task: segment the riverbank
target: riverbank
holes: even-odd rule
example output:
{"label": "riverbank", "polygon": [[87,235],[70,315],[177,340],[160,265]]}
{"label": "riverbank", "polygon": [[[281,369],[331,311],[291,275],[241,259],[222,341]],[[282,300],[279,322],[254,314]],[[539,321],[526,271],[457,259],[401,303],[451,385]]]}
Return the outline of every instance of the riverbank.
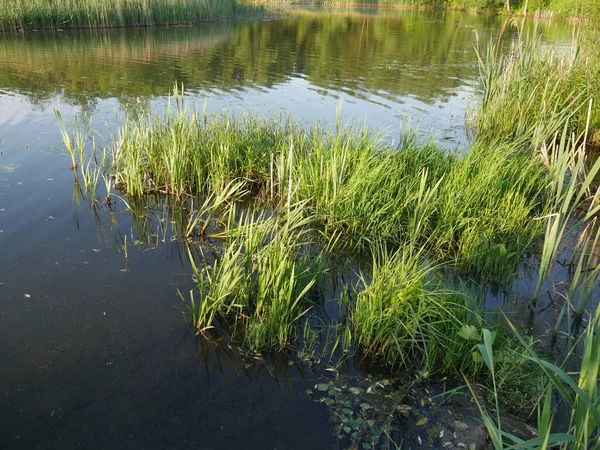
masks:
{"label": "riverbank", "polygon": [[593,0],[578,1],[574,0],[518,0],[514,1],[508,0],[494,0],[490,1],[478,0],[452,0],[448,1],[432,0],[365,0],[361,1],[343,0],[264,0],[260,1],[242,0],[244,3],[271,6],[317,6],[346,7],[387,7],[427,9],[443,9],[481,13],[524,16],[532,16],[550,18],[557,18],[593,20],[600,17],[600,5]]}
{"label": "riverbank", "polygon": [[132,0],[125,2],[117,0],[87,0],[83,1],[69,0],[62,1],[58,0],[9,0],[0,3],[0,31],[51,30],[77,28],[139,27],[165,25],[181,25],[237,17],[238,15],[255,11],[255,7],[240,4],[235,0]]}

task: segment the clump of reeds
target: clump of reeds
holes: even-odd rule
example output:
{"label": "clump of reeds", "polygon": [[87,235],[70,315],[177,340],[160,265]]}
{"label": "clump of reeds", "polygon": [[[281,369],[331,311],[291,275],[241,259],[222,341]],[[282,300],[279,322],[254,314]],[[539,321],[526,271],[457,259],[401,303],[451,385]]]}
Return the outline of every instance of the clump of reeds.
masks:
{"label": "clump of reeds", "polygon": [[469,292],[446,288],[435,272],[435,268],[425,261],[420,251],[408,245],[393,253],[389,253],[383,246],[375,254],[370,274],[363,278],[364,289],[358,293],[352,317],[355,343],[369,355],[376,355],[391,366],[410,366],[417,363],[423,375],[439,371],[449,371],[470,370],[476,368],[471,353],[474,342],[460,336],[472,328],[475,334],[481,328],[482,322],[480,315],[475,311],[476,303]]}
{"label": "clump of reeds", "polygon": [[54,29],[75,28],[96,28],[187,24],[214,19],[231,17],[250,8],[238,4],[236,0],[4,0],[0,5],[0,30]]}
{"label": "clump of reeds", "polygon": [[[598,388],[598,377],[600,373],[600,343],[597,333],[600,322],[600,306],[597,306],[582,337],[583,343],[583,352],[579,370],[574,373],[567,373],[560,367],[541,358],[534,349],[531,343],[524,339],[509,321],[509,325],[525,350],[527,359],[535,364],[538,370],[545,375],[547,382],[545,392],[539,402],[537,417],[537,427],[538,437],[525,441],[502,429],[502,422],[499,410],[499,402],[501,397],[496,384],[498,360],[494,356],[491,336],[487,336],[484,343],[479,345],[478,349],[493,379],[493,391],[497,413],[493,419],[484,406],[478,403],[485,424],[495,450],[516,449],[537,449],[556,448],[564,450],[600,449],[600,394]],[[553,425],[554,414],[555,394],[559,401],[567,405],[571,412],[568,426],[559,428]]]}
{"label": "clump of reeds", "polygon": [[195,275],[198,281],[198,288],[190,292],[189,299],[185,299],[195,327],[199,333],[205,333],[219,324],[231,323],[234,336],[240,337],[251,350],[278,349],[291,345],[297,335],[297,323],[311,307],[310,294],[317,287],[317,283],[324,270],[319,252],[310,251],[312,245],[307,236],[311,231],[307,226],[310,222],[303,214],[303,204],[296,204],[281,214],[276,211],[270,216],[249,209],[238,218],[234,207],[230,214],[230,223],[224,233],[227,241],[220,256],[209,266],[200,267],[194,264]]}

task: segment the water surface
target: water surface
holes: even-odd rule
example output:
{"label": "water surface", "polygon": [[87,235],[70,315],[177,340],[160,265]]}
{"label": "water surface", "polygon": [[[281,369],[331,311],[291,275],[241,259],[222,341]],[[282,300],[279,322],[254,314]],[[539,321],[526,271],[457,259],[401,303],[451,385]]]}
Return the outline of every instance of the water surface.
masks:
{"label": "water surface", "polygon": [[[131,245],[143,236],[123,203],[93,212],[73,194],[73,172],[68,170],[54,113],[58,108],[68,124],[87,113],[105,136],[115,131],[124,110],[148,106],[161,111],[175,82],[184,85],[191,103],[214,111],[251,112],[265,116],[289,114],[306,124],[316,121],[335,124],[335,112],[341,101],[343,118],[385,130],[392,140],[408,123],[434,135],[449,149],[469,145],[463,122],[476,90],[478,73],[473,45],[493,37],[510,43],[517,33],[499,18],[439,12],[356,10],[335,13],[306,10],[276,18],[169,28],[55,32],[0,36],[0,331],[0,448],[273,448],[337,448],[327,407],[311,400],[305,393],[321,376],[291,362],[248,364],[236,354],[205,348],[187,335],[177,290],[188,291],[193,285],[180,245],[157,233],[153,242]],[[550,23],[541,26],[549,43],[565,43],[571,32],[565,24]],[[130,245],[127,261],[122,250],[126,235]]]}

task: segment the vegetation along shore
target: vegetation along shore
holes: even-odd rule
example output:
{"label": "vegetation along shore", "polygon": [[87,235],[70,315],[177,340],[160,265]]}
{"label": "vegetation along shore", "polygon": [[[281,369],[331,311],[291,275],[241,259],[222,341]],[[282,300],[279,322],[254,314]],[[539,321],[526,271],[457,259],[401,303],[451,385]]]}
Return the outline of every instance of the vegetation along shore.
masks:
{"label": "vegetation along shore", "polygon": [[238,4],[238,0],[69,0],[6,0],[0,3],[0,31],[82,28],[138,27],[143,26],[190,24],[206,21],[236,17],[243,13],[248,13],[257,9],[250,6]]}
{"label": "vegetation along shore", "polygon": [[254,2],[246,0],[241,0],[250,3],[278,6],[292,5],[301,6],[349,6],[382,7],[435,8],[461,10],[465,11],[523,15],[537,15],[545,17],[578,18],[591,19],[600,17],[600,5],[594,0],[261,0]]}
{"label": "vegetation along shore", "polygon": [[255,2],[243,0],[108,0],[4,0],[0,5],[0,31],[17,31],[51,29],[131,27],[191,24],[206,21],[231,18],[257,11],[263,6],[287,6],[291,5],[318,6],[381,6],[419,8],[440,8],[522,15],[533,14],[549,17],[578,18],[593,20],[600,18],[600,4],[594,0],[455,0],[448,1],[432,0],[364,0],[360,1],[336,0],[266,0]]}

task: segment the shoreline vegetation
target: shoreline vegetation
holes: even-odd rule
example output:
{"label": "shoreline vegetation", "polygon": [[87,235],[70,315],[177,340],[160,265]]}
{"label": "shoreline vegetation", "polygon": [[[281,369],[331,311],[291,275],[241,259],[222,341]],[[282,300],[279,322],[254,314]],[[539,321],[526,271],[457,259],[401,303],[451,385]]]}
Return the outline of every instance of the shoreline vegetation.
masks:
{"label": "shoreline vegetation", "polygon": [[276,7],[301,6],[353,8],[381,8],[430,9],[449,10],[469,12],[532,17],[555,18],[590,21],[600,17],[600,5],[594,0],[354,0],[239,0],[243,3]]}
{"label": "shoreline vegetation", "polygon": [[262,10],[255,6],[240,3],[236,0],[3,0],[0,4],[0,31],[53,30],[76,28],[101,28],[140,27],[174,25],[186,25],[209,21],[234,18]]}
{"label": "shoreline vegetation", "polygon": [[366,0],[353,2],[346,0],[264,0],[256,2],[248,0],[91,0],[5,0],[0,3],[0,31],[55,30],[77,28],[102,28],[186,25],[209,21],[236,18],[244,15],[263,11],[264,7],[307,6],[344,7],[395,7],[399,8],[455,10],[484,13],[564,18],[592,22],[600,19],[600,4],[594,0],[454,0],[447,1],[433,0]]}
{"label": "shoreline vegetation", "polygon": [[[337,301],[340,315],[324,340],[331,353],[341,349],[380,361],[388,367],[415,370],[423,380],[433,375],[461,376],[487,387],[489,406],[479,405],[494,448],[543,448],[584,449],[600,447],[600,397],[596,380],[600,366],[600,350],[595,333],[600,322],[600,307],[591,303],[600,280],[597,252],[600,245],[600,190],[597,186],[600,160],[589,158],[588,143],[598,136],[600,90],[589,74],[598,74],[600,63],[586,40],[559,54],[543,50],[533,34],[507,50],[494,43],[478,48],[483,97],[470,125],[475,128],[475,144],[462,155],[449,153],[430,142],[419,142],[410,130],[403,131],[396,146],[375,132],[337,122],[331,129],[316,125],[305,129],[288,117],[264,119],[253,116],[210,115],[187,105],[181,89],[176,88],[164,116],[147,111],[129,115],[109,147],[96,148],[87,129],[66,130],[58,114],[76,182],[93,205],[110,208],[115,200],[131,205],[145,198],[168,198],[188,213],[177,237],[187,244],[196,287],[181,296],[194,331],[210,340],[219,332],[229,333],[226,340],[252,352],[291,350],[315,352],[314,342],[321,341],[310,322],[330,294],[324,281],[331,272],[353,269],[359,280],[345,285]],[[494,286],[509,286],[526,260],[538,262],[538,286],[527,300],[533,313],[564,237],[577,232],[581,235],[571,255],[572,280],[548,294],[561,309],[552,333],[569,335],[570,351],[579,345],[584,355],[574,377],[552,361],[543,361],[534,348],[534,337],[522,337],[509,321],[510,334],[488,320],[478,293]],[[501,430],[500,402],[538,410],[537,437],[527,443]],[[558,434],[552,426],[552,401],[556,393],[572,412],[570,423]],[[583,333],[571,335],[573,329],[586,325]]]}

